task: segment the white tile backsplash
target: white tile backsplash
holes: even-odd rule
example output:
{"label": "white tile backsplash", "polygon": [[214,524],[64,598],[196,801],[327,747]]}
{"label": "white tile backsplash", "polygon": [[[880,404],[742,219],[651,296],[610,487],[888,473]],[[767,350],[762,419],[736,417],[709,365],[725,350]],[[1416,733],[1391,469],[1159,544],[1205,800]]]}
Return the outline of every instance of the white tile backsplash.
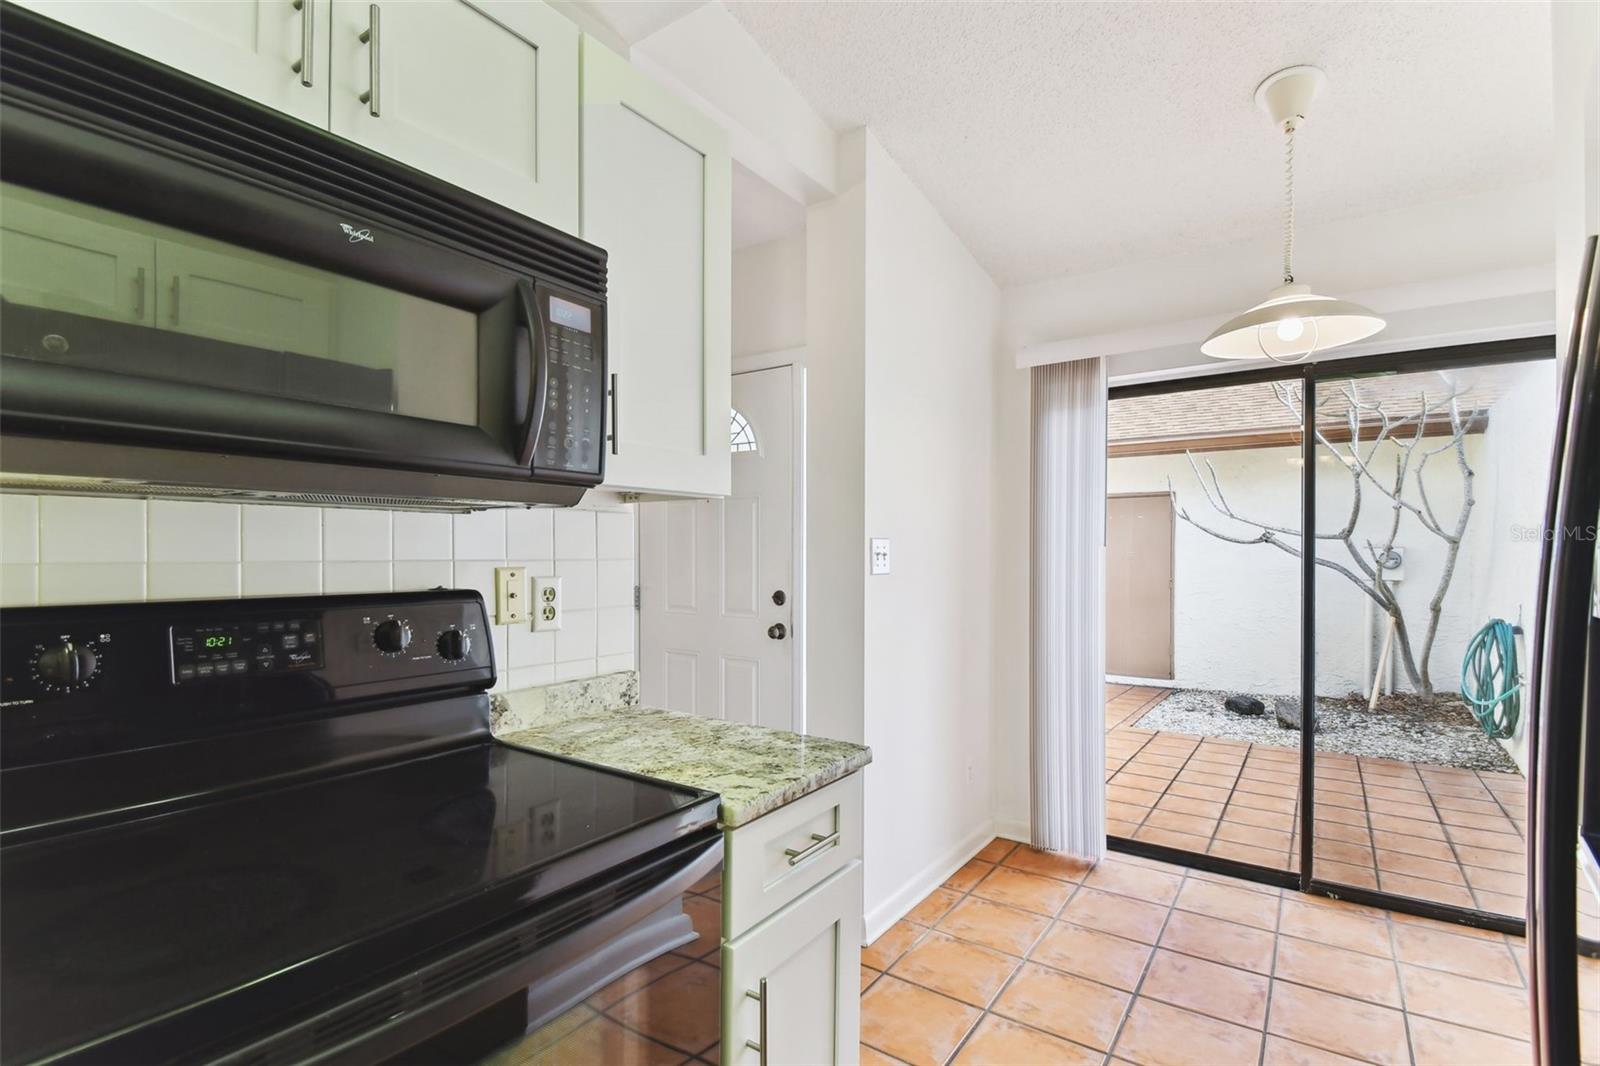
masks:
{"label": "white tile backsplash", "polygon": [[40,563],[144,563],[146,559],[146,505],[144,501],[56,496],[39,497],[40,517]]}
{"label": "white tile backsplash", "polygon": [[452,515],[439,513],[395,512],[393,516],[393,559],[398,560],[450,560],[453,556]]}
{"label": "white tile backsplash", "polygon": [[453,516],[454,558],[458,560],[493,560],[502,562],[508,557],[506,512],[502,510],[488,510]]}
{"label": "white tile backsplash", "polygon": [[593,559],[597,557],[597,529],[594,511],[561,510],[554,513],[554,556],[555,560]]}
{"label": "white tile backsplash", "polygon": [[39,603],[44,604],[62,604],[131,601],[146,599],[146,583],[145,566],[141,563],[74,563],[44,563],[39,566]]}
{"label": "white tile backsplash", "polygon": [[[148,561],[165,563],[238,562],[241,558],[241,518],[239,505],[202,502],[156,500],[148,502]],[[237,575],[235,575],[235,590],[231,595],[237,595]]]}
{"label": "white tile backsplash", "polygon": [[555,632],[556,661],[558,665],[580,660],[593,661],[597,656],[596,631],[596,610],[576,610],[568,608],[562,611],[561,628]]}
{"label": "white tile backsplash", "polygon": [[242,564],[243,592],[244,596],[315,595],[322,593],[322,563],[313,561],[271,561],[257,562],[247,561]]}
{"label": "white tile backsplash", "polygon": [[0,607],[31,606],[38,604],[38,566],[30,563],[14,564],[0,564]]}
{"label": "white tile backsplash", "polygon": [[507,558],[554,559],[553,526],[553,512],[549,509],[522,509],[507,513]]}
{"label": "white tile backsplash", "polygon": [[323,564],[323,592],[327,594],[366,592],[393,592],[392,575],[392,563],[385,561],[330,561]]}
{"label": "white tile backsplash", "polygon": [[246,562],[316,562],[322,559],[322,513],[318,508],[280,505],[244,505],[242,509],[242,559]]}
{"label": "white tile backsplash", "polygon": [[449,559],[433,560],[402,560],[397,558],[393,565],[393,587],[395,591],[419,591],[437,588],[453,588],[453,564]]}
{"label": "white tile backsplash", "polygon": [[38,562],[39,515],[39,501],[36,496],[0,495],[0,556],[6,560],[5,565],[33,564]]}
{"label": "white tile backsplash", "polygon": [[558,560],[554,565],[556,577],[561,578],[561,600],[563,611],[592,610],[597,606],[596,583],[596,562],[592,560]]}
{"label": "white tile backsplash", "polygon": [[612,607],[632,607],[635,576],[632,558],[625,560],[607,559],[597,562],[596,605],[601,608]]}
{"label": "white tile backsplash", "polygon": [[597,535],[597,558],[604,560],[632,560],[634,556],[634,513],[630,511],[596,513]]}
{"label": "white tile backsplash", "polygon": [[323,558],[326,562],[387,561],[392,560],[391,512],[379,510],[327,508],[322,510]]}
{"label": "white tile backsplash", "polygon": [[493,610],[493,573],[499,565],[524,565],[530,577],[560,575],[563,579],[563,629],[534,633],[529,625],[490,627],[503,688],[525,687],[633,668],[635,618],[631,604],[635,576],[633,507],[604,496],[603,509],[487,511],[464,515],[186,501],[144,501],[0,494],[0,606],[195,598],[421,590],[439,586],[478,589]]}
{"label": "white tile backsplash", "polygon": [[147,598],[152,600],[232,598],[241,595],[241,564],[234,562],[151,562],[148,568]]}

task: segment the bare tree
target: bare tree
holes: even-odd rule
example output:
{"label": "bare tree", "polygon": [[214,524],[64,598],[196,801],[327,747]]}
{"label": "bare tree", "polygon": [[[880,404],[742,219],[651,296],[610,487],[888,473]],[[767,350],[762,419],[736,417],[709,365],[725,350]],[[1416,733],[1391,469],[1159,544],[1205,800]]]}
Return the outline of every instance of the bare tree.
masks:
{"label": "bare tree", "polygon": [[[1315,541],[1341,541],[1350,562],[1318,552],[1315,562],[1346,577],[1393,619],[1400,662],[1413,689],[1432,694],[1430,660],[1445,597],[1454,574],[1463,537],[1474,503],[1474,473],[1467,461],[1464,437],[1480,428],[1478,414],[1462,417],[1457,384],[1441,373],[1447,392],[1432,399],[1421,390],[1415,413],[1393,418],[1381,402],[1363,403],[1353,383],[1343,387],[1349,440],[1343,450],[1320,427],[1315,433],[1317,444],[1339,459],[1351,477],[1351,505],[1343,524],[1337,531],[1315,533]],[[1408,514],[1446,546],[1443,564],[1428,609],[1425,630],[1419,646],[1387,574],[1385,562],[1392,558],[1403,516]],[[1180,506],[1178,517],[1215,538],[1235,544],[1267,544],[1299,559],[1302,534],[1297,528],[1265,522],[1236,512],[1228,502],[1211,460],[1203,458],[1204,475],[1192,451],[1185,455],[1212,510],[1257,532],[1238,536],[1201,523]],[[1452,524],[1442,524],[1429,498],[1423,475],[1430,459],[1444,452],[1453,452],[1462,483],[1462,502]],[[1390,511],[1383,538],[1356,544],[1356,530],[1363,504],[1363,485],[1373,488]],[[1300,425],[1304,403],[1299,386],[1272,383],[1275,398]],[[1430,427],[1438,427],[1447,413],[1448,440],[1432,449],[1421,447]],[[1387,443],[1394,447],[1393,474],[1373,470],[1380,450]],[[1364,445],[1363,431],[1372,436]]]}

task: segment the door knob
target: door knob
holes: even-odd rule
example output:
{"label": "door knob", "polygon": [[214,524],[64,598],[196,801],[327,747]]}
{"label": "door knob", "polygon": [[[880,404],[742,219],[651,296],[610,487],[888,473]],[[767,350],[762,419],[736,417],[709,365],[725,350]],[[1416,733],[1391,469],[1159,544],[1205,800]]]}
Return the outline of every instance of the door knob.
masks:
{"label": "door knob", "polygon": [[787,634],[787,629],[784,623],[779,622],[770,626],[767,631],[769,638],[776,640],[784,640]]}

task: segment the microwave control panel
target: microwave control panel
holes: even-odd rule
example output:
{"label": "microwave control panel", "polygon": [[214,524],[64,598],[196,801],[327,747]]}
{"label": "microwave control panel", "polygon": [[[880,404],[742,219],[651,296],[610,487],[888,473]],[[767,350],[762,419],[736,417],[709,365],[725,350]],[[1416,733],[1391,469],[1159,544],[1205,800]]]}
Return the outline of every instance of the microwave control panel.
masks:
{"label": "microwave control panel", "polygon": [[534,458],[534,468],[600,475],[606,395],[604,376],[604,344],[597,307],[549,293],[539,295],[545,306],[539,309],[547,321],[546,368],[548,379],[546,408]]}

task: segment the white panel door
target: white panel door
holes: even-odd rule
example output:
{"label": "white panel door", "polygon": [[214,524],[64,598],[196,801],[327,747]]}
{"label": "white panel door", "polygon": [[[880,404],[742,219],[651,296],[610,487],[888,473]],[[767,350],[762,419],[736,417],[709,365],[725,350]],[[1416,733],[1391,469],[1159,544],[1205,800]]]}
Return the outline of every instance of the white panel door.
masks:
{"label": "white panel door", "polygon": [[320,127],[328,126],[328,38],[330,0],[305,0],[297,7],[292,0],[22,0],[23,5],[84,31]]}
{"label": "white panel door", "polygon": [[[722,1062],[738,1065],[814,1066],[857,1062],[859,1054],[859,991],[862,890],[861,862],[855,861],[754,929],[725,945],[722,954],[724,978]],[[766,1014],[766,1046],[761,1043],[761,1014]]]}
{"label": "white panel door", "polygon": [[583,237],[608,251],[608,356],[616,394],[605,485],[620,490],[700,496],[726,495],[731,481],[726,427],[731,351],[731,166],[725,131],[598,43],[583,39]]}
{"label": "white panel door", "polygon": [[785,729],[794,728],[794,549],[794,369],[788,366],[734,375],[732,390],[737,422],[747,423],[748,447],[732,452],[732,494],[721,499],[644,502],[639,505],[641,699],[647,705]]}
{"label": "white panel door", "polygon": [[578,32],[573,24],[538,0],[410,0],[379,3],[333,0],[331,130],[340,135],[567,232],[578,228],[579,105]]}

